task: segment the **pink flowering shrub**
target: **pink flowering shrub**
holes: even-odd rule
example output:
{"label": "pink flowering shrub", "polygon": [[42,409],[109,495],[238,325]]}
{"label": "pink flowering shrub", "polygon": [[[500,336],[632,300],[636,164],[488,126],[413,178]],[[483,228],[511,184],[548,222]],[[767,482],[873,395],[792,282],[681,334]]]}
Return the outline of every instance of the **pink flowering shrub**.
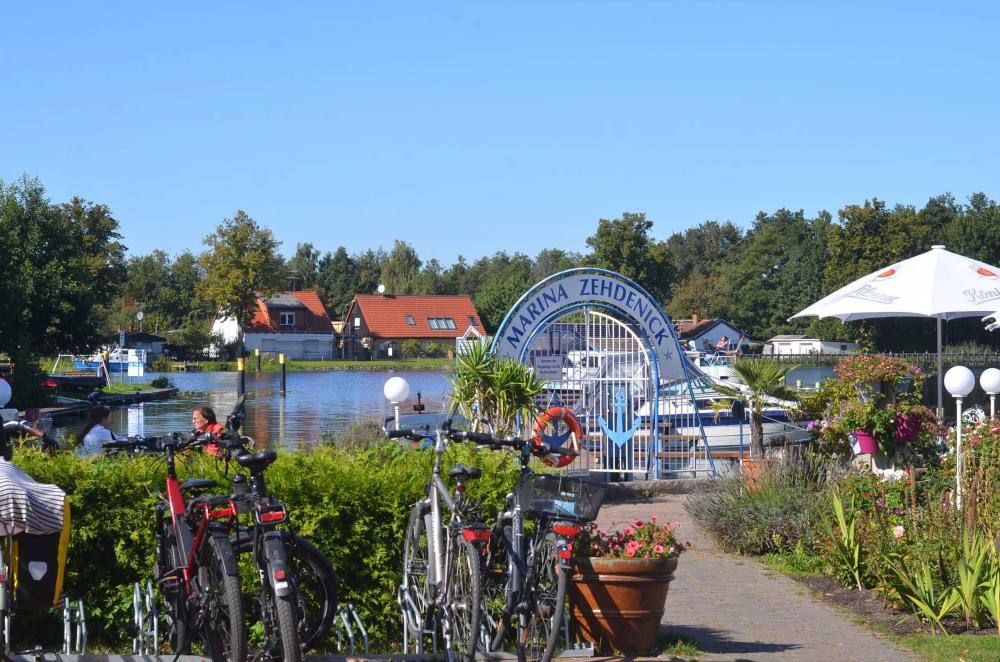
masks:
{"label": "pink flowering shrub", "polygon": [[582,557],[617,558],[634,558],[651,559],[677,556],[690,546],[690,542],[681,543],[675,535],[680,523],[668,524],[658,524],[656,516],[652,516],[649,521],[637,520],[622,530],[611,532],[600,530],[592,523],[584,527],[574,544],[574,555]]}

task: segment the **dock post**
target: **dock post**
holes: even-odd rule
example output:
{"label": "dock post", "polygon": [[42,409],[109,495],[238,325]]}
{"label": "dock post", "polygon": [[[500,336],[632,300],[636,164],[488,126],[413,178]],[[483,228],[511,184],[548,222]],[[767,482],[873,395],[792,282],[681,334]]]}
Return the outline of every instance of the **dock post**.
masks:
{"label": "dock post", "polygon": [[256,373],[260,373],[261,369],[261,353],[260,348],[255,348],[254,353],[255,351],[255,362],[256,364],[255,369]]}
{"label": "dock post", "polygon": [[238,382],[238,396],[245,395],[245,371],[244,358],[240,356],[237,360]]}
{"label": "dock post", "polygon": [[280,395],[285,397],[286,393],[286,371],[285,354],[280,352],[279,356],[280,376]]}

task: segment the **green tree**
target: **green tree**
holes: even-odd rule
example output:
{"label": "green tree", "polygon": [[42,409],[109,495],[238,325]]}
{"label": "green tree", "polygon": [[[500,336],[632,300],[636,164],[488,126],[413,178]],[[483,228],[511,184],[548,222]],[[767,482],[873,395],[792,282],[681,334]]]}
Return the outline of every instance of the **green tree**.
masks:
{"label": "green tree", "polygon": [[702,319],[721,318],[732,320],[734,307],[732,284],[728,277],[719,273],[705,274],[697,271],[692,273],[683,281],[673,285],[673,296],[667,307],[668,314],[674,319],[686,319],[697,313]]}
{"label": "green tree", "polygon": [[320,251],[316,250],[311,242],[297,244],[295,253],[286,264],[287,276],[290,290],[308,290],[316,287],[319,273]]}
{"label": "green tree", "polygon": [[644,213],[633,213],[625,212],[620,219],[600,219],[595,234],[587,238],[586,243],[593,251],[586,261],[592,266],[607,269],[618,273],[635,281],[655,295],[658,294],[665,275],[665,266],[656,257],[653,250],[654,242],[650,236],[652,221],[647,220]]}
{"label": "green tree", "polygon": [[667,238],[664,248],[671,275],[675,282],[682,282],[695,273],[707,274],[719,273],[722,266],[735,264],[739,261],[742,248],[743,232],[730,221],[722,222],[712,220],[674,234]]}
{"label": "green tree", "polygon": [[393,249],[382,262],[381,277],[381,282],[386,288],[386,293],[401,295],[418,294],[420,270],[422,263],[415,250],[410,244],[400,240],[396,240]]}
{"label": "green tree", "polygon": [[244,330],[257,308],[257,296],[266,297],[278,291],[284,271],[284,263],[277,251],[279,244],[269,229],[260,227],[255,220],[241,210],[237,210],[233,218],[227,218],[219,225],[214,233],[205,237],[203,243],[209,248],[200,259],[206,275],[197,287],[199,295],[214,304],[221,316],[235,319],[238,327],[239,350],[242,356]]}
{"label": "green tree", "polygon": [[341,246],[332,254],[328,252],[320,259],[317,283],[321,298],[331,318],[338,319],[358,291],[358,265],[348,254],[345,247]]}
{"label": "green tree", "polygon": [[13,404],[36,406],[40,401],[35,390],[38,357],[65,351],[82,351],[94,348],[101,340],[102,321],[101,314],[102,305],[114,298],[124,276],[124,246],[119,242],[118,223],[108,207],[73,198],[69,203],[54,205],[46,198],[44,187],[37,179],[24,177],[12,184],[0,180],[0,246],[0,296],[4,302],[5,313],[0,320],[0,351],[10,354],[21,377],[14,393]]}
{"label": "green tree", "polygon": [[531,280],[535,283],[539,282],[549,276],[582,265],[583,257],[577,253],[555,248],[541,250],[536,256],[531,274]]}

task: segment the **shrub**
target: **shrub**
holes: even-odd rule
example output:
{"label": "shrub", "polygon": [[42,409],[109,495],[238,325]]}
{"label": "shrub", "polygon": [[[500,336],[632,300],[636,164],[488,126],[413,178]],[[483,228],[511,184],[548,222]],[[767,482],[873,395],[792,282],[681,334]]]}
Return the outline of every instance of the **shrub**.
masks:
{"label": "shrub", "polygon": [[[403,534],[410,505],[422,495],[422,487],[430,473],[433,453],[388,442],[377,444],[347,444],[346,448],[323,446],[311,451],[281,454],[267,474],[270,488],[286,504],[297,532],[314,542],[332,561],[341,581],[342,599],[354,603],[369,631],[372,647],[385,649],[398,640],[399,616],[393,594],[400,581]],[[68,597],[85,599],[91,646],[120,651],[128,646],[122,626],[132,619],[132,583],[151,581],[155,553],[152,513],[157,498],[148,491],[163,484],[165,467],[156,457],[122,458],[82,458],[68,451],[49,455],[33,449],[19,450],[14,461],[38,481],[57,484],[67,492],[72,508],[72,530],[64,593]],[[499,510],[505,494],[514,484],[517,468],[502,455],[456,444],[449,449],[445,465],[461,462],[482,467],[484,477],[469,486],[469,495],[481,503],[483,511],[492,514]],[[14,621],[19,645],[57,645],[61,640],[61,613],[53,612],[18,613]],[[222,463],[207,455],[193,454],[177,462],[179,476],[213,478],[228,486]],[[248,585],[244,587],[252,596],[257,590]],[[332,641],[326,642],[326,650],[332,650]],[[48,640],[38,633],[52,633]]]}

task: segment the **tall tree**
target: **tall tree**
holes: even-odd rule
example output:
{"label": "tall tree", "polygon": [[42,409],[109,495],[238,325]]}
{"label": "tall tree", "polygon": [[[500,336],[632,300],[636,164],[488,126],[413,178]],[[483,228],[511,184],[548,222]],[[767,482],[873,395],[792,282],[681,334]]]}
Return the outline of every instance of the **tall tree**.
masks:
{"label": "tall tree", "polygon": [[719,273],[721,266],[735,264],[739,261],[743,238],[742,230],[729,221],[723,222],[712,220],[671,235],[665,242],[666,259],[670,265],[670,275],[677,283],[686,280],[691,274],[698,272],[706,275]]}
{"label": "tall tree", "polygon": [[349,256],[345,247],[339,246],[334,254],[327,252],[320,261],[317,283],[324,304],[331,318],[338,319],[343,313],[345,308],[357,293],[358,267],[354,260]]}
{"label": "tall tree", "polygon": [[0,298],[4,303],[4,315],[0,317],[0,350],[10,355],[22,377],[14,394],[13,404],[37,406],[33,389],[39,356],[94,348],[101,340],[101,306],[113,298],[124,276],[124,247],[119,241],[118,224],[108,207],[73,198],[69,203],[54,205],[46,198],[44,187],[37,179],[25,177],[9,184],[0,180],[0,244]]}
{"label": "tall tree", "polygon": [[388,293],[401,295],[416,294],[419,286],[418,280],[422,263],[415,250],[409,243],[397,239],[392,250],[382,263],[381,276],[381,283],[385,286]]}
{"label": "tall tree", "polygon": [[235,319],[238,327],[238,338],[241,356],[245,328],[256,310],[258,296],[265,297],[277,292],[281,285],[284,263],[277,251],[280,242],[276,240],[269,229],[260,227],[255,220],[241,210],[237,210],[233,218],[227,218],[219,225],[214,233],[205,237],[203,242],[209,249],[200,257],[205,276],[198,286],[198,292],[201,297],[214,303],[220,315]]}
{"label": "tall tree", "polygon": [[320,251],[315,249],[311,242],[297,244],[296,251],[286,264],[287,276],[290,289],[306,290],[316,288],[319,270]]}
{"label": "tall tree", "polygon": [[557,248],[543,249],[535,256],[531,279],[536,283],[551,275],[582,265],[583,257],[577,253],[565,251]]}
{"label": "tall tree", "polygon": [[375,250],[369,249],[352,257],[357,267],[357,278],[355,284],[355,291],[351,296],[358,293],[371,294],[376,292],[382,276],[382,266],[387,258],[386,252],[381,248]]}
{"label": "tall tree", "polygon": [[644,213],[633,213],[625,212],[620,219],[600,219],[595,234],[587,238],[586,243],[593,250],[587,261],[590,265],[615,271],[635,281],[656,296],[660,296],[666,277],[665,266],[654,249],[654,242],[650,236],[652,221],[647,220]]}

